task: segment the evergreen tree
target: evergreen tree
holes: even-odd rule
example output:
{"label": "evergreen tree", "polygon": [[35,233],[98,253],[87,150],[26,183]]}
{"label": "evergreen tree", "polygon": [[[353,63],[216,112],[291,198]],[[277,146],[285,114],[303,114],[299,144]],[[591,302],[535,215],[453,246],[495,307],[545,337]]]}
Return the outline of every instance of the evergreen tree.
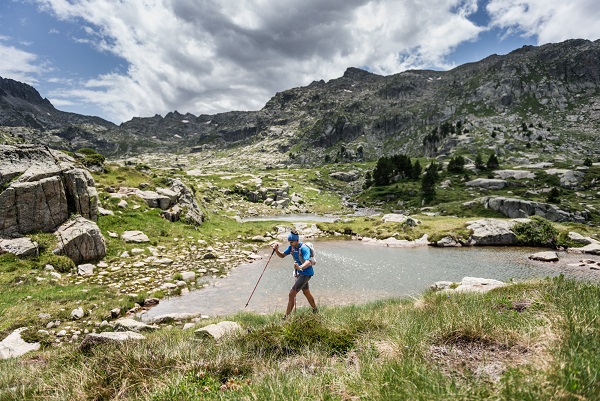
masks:
{"label": "evergreen tree", "polygon": [[435,196],[435,185],[437,173],[437,168],[433,169],[430,167],[435,164],[432,163],[427,169],[421,180],[421,196],[425,203],[430,202]]}
{"label": "evergreen tree", "polygon": [[547,196],[547,202],[552,203],[560,203],[560,191],[557,187],[553,187],[550,191]]}
{"label": "evergreen tree", "polygon": [[393,177],[394,167],[391,161],[388,157],[384,156],[378,159],[375,169],[373,171],[373,180],[375,186],[381,186],[388,185],[391,181],[392,175]]}
{"label": "evergreen tree", "polygon": [[369,171],[367,171],[365,175],[365,182],[363,186],[363,190],[364,189],[370,188],[373,184],[373,181],[371,172]]}
{"label": "evergreen tree", "polygon": [[592,161],[589,157],[585,157],[587,158],[585,159],[583,164],[588,167],[592,166],[593,162]]}
{"label": "evergreen tree", "polygon": [[461,173],[464,171],[464,167],[465,161],[463,157],[459,155],[460,156],[452,157],[450,161],[447,168],[448,172],[457,173]]}
{"label": "evergreen tree", "polygon": [[479,170],[481,170],[485,169],[485,165],[482,158],[481,154],[477,154],[475,161],[475,167]]}
{"label": "evergreen tree", "polygon": [[420,163],[419,160],[416,160],[413,165],[412,168],[411,172],[411,176],[410,178],[414,180],[418,180],[422,172],[422,168]]}
{"label": "evergreen tree", "polygon": [[486,165],[486,168],[489,170],[493,170],[498,168],[499,166],[499,162],[497,157],[495,153],[494,153],[490,155]]}

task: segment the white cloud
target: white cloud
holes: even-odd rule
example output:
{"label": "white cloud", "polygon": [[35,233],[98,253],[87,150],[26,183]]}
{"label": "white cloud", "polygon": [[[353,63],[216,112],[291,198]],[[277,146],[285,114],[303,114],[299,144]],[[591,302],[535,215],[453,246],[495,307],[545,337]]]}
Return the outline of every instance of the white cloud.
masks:
{"label": "white cloud", "polygon": [[62,94],[97,104],[116,121],[176,110],[195,114],[259,109],[275,92],[309,83],[313,80],[337,78],[350,66],[366,67],[376,73],[387,74],[396,73],[409,68],[447,68],[446,56],[460,43],[476,38],[483,28],[476,26],[466,18],[476,9],[476,0],[433,0],[426,2],[418,0],[241,0],[156,0],[117,2],[110,0],[38,0],[39,5],[64,20],[84,21],[88,35],[79,41],[91,41],[99,50],[111,52],[129,63],[127,71],[121,74],[113,72],[96,77],[85,86]]}
{"label": "white cloud", "polygon": [[528,36],[537,36],[538,44],[557,42],[577,38],[595,40],[600,38],[600,7],[597,0],[572,0],[568,1],[560,0],[490,0],[487,9],[492,19],[492,25]]}
{"label": "white cloud", "polygon": [[[12,46],[8,46],[0,42],[0,76],[13,79],[33,85],[38,82],[37,76],[46,70],[43,64],[40,64],[38,57],[34,54],[18,49]],[[6,40],[6,37],[2,37],[0,40]]]}

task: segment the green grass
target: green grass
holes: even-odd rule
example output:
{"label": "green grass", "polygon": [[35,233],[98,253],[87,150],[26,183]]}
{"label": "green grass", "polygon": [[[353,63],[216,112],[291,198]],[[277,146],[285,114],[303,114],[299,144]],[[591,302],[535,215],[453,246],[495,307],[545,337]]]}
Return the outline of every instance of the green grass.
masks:
{"label": "green grass", "polygon": [[[516,284],[483,294],[425,293],[418,300],[393,299],[358,305],[324,309],[317,315],[300,311],[284,323],[275,317],[241,313],[228,318],[242,323],[245,334],[228,338],[216,344],[206,339],[195,338],[192,332],[174,328],[147,334],[147,339],[138,343],[98,346],[85,353],[68,344],[32,353],[19,361],[11,360],[0,361],[0,399],[94,400],[186,400],[190,399],[281,400],[409,399],[438,400],[456,399],[467,400],[566,400],[575,399],[594,400],[600,392],[600,324],[599,285],[558,279]],[[528,306],[518,312],[514,305],[525,300]],[[493,366],[502,366],[494,372]]]}

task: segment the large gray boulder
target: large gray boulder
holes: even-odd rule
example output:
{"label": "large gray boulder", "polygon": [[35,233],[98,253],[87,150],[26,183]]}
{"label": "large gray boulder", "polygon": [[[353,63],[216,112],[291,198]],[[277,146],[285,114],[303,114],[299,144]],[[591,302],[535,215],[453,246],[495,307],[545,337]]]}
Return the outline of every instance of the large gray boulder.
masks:
{"label": "large gray boulder", "polygon": [[479,178],[474,180],[470,181],[465,184],[466,186],[482,188],[492,190],[505,188],[508,184],[507,180],[499,179],[491,179]]}
{"label": "large gray boulder", "polygon": [[9,239],[0,239],[0,254],[3,253],[8,252],[20,257],[38,256],[39,252],[39,248],[37,242],[33,241],[25,236],[21,238]]}
{"label": "large gray boulder", "polygon": [[482,199],[482,203],[486,208],[497,211],[510,218],[524,218],[532,216],[540,216],[548,220],[555,222],[574,222],[583,223],[589,218],[589,214],[585,212],[578,212],[572,213],[568,211],[562,210],[555,205],[544,203],[511,198],[499,197],[487,197]]}
{"label": "large gray boulder", "polygon": [[88,171],[78,167],[72,158],[61,152],[37,145],[0,145],[0,236],[9,237],[17,237],[36,231],[51,232],[67,220],[71,213],[79,214],[88,219],[95,221],[98,213],[97,192],[92,178]]}
{"label": "large gray boulder", "polygon": [[106,255],[106,243],[96,223],[79,216],[65,223],[56,230],[55,234],[57,238],[58,247],[54,253],[66,255],[76,263],[87,261],[99,260]]}
{"label": "large gray boulder", "polygon": [[189,188],[179,179],[173,179],[171,182],[171,186],[170,190],[176,194],[177,194],[176,203],[182,210],[181,217],[184,220],[188,223],[197,225],[201,225],[204,219],[204,215],[195,198],[193,191]]}
{"label": "large gray boulder", "polygon": [[512,226],[518,222],[515,220],[510,221],[495,219],[484,219],[480,220],[469,222],[468,228],[473,232],[469,240],[469,245],[484,246],[500,245],[502,246],[515,244],[517,239],[515,233],[511,231]]}

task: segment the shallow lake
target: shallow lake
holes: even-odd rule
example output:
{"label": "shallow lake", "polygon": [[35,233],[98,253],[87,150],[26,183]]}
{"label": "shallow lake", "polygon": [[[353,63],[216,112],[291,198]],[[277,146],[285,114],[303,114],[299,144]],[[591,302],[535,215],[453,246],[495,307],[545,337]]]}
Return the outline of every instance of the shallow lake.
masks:
{"label": "shallow lake", "polygon": [[[530,255],[543,250],[539,248],[489,247],[437,248],[424,246],[412,248],[391,248],[367,244],[354,240],[318,240],[314,241],[318,262],[315,268],[315,275],[310,282],[311,291],[319,305],[343,305],[401,296],[417,296],[438,280],[459,282],[463,277],[491,278],[503,281],[520,281],[531,278],[553,277],[562,273],[571,278],[600,281],[600,272],[568,265],[583,259],[600,260],[598,256],[559,253],[561,261],[557,263],[538,262],[527,259]],[[271,254],[270,248],[266,248],[260,253],[264,258],[232,269],[230,276],[220,279],[207,279],[209,286],[182,296],[166,299],[143,315],[143,319],[167,313],[184,312],[200,312],[210,316],[230,314],[245,310],[262,313],[284,312],[287,301],[287,295],[293,283],[291,255],[283,259],[273,255],[257,288],[247,308],[244,307]],[[301,308],[309,306],[303,295],[299,293],[297,307]]]}

